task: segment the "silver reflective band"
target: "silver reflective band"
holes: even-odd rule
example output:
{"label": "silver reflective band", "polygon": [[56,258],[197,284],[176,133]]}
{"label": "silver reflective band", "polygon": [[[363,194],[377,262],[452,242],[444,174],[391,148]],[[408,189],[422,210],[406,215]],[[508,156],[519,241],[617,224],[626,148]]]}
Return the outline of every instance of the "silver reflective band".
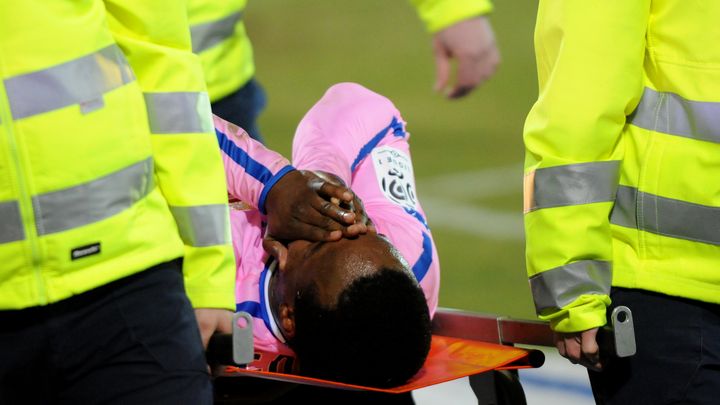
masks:
{"label": "silver reflective band", "polygon": [[8,201],[0,203],[0,243],[6,243],[21,240],[25,237],[19,205],[17,201]]}
{"label": "silver reflective band", "polygon": [[720,102],[700,102],[685,99],[676,94],[667,92],[658,92],[646,87],[639,104],[634,112],[628,118],[628,122],[641,128],[673,135],[706,141],[720,143]]}
{"label": "silver reflective band", "polygon": [[610,262],[595,260],[582,260],[558,267],[537,274],[529,278],[532,293],[538,313],[546,309],[559,309],[571,303],[582,295],[598,294],[603,295],[608,295],[611,287],[612,273]]}
{"label": "silver reflective band", "polygon": [[531,204],[530,210],[553,207],[575,205],[613,201],[618,180],[619,166],[619,161],[603,161],[559,166],[539,169],[535,171],[533,200]]}
{"label": "silver reflective band", "polygon": [[33,197],[33,204],[38,235],[44,235],[64,231],[106,219],[127,209],[146,196],[154,187],[153,158],[149,158],[90,182],[50,193],[41,194]]}
{"label": "silver reflective band", "polygon": [[46,69],[6,79],[5,86],[13,118],[20,119],[51,111],[73,105],[81,105],[94,102],[102,98],[103,94],[135,80],[134,74],[120,49],[115,45],[111,45],[96,52]]}
{"label": "silver reflective band", "polygon": [[151,132],[155,134],[200,133],[213,131],[213,125],[211,121],[210,103],[207,93],[201,92],[168,92],[166,93],[144,93]]}
{"label": "silver reflective band", "polygon": [[720,246],[720,207],[706,206],[659,196],[639,191],[632,187],[622,186],[618,189],[616,202],[611,214],[611,223],[617,225],[675,238],[696,241]]}
{"label": "silver reflective band", "polygon": [[199,53],[215,45],[232,36],[235,30],[235,25],[242,19],[243,12],[237,12],[218,20],[194,25],[190,27],[192,46],[193,53]]}
{"label": "silver reflective band", "polygon": [[178,226],[180,235],[185,244],[196,247],[202,247],[220,245],[228,243],[229,227],[229,212],[226,204],[219,204],[215,205],[209,205],[184,207],[172,206],[170,208]]}

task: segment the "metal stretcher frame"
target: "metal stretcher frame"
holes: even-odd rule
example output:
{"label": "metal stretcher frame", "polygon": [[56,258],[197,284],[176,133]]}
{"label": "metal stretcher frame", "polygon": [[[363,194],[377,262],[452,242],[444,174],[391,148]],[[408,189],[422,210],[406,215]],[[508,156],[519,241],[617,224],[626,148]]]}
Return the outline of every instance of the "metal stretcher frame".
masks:
{"label": "metal stretcher frame", "polygon": [[[482,314],[447,308],[440,308],[436,311],[433,321],[433,334],[443,335],[506,345],[554,346],[553,333],[547,322],[528,320],[522,320],[487,314]],[[469,376],[469,383],[480,405],[488,404],[507,405],[525,405],[526,401],[523,389],[516,370],[497,370]],[[539,367],[544,361],[544,355],[538,351],[531,351],[529,355],[529,362]]]}
{"label": "metal stretcher frame", "polygon": [[[436,335],[482,342],[512,346],[517,344],[536,346],[553,346],[553,333],[546,322],[527,320],[521,320],[448,308],[439,308],[434,315],[432,334]],[[470,375],[470,385],[478,399],[478,404],[502,404],[521,405],[526,403],[522,386],[518,378],[516,368],[511,365],[506,369],[501,368],[477,374]],[[544,361],[544,356],[542,352],[530,349],[526,361],[528,367],[540,367]],[[222,351],[224,355],[216,356],[228,359],[228,348],[218,346],[214,351]],[[279,379],[275,376],[252,375],[251,377],[262,378]],[[310,384],[323,386],[322,380],[314,384],[311,380]]]}

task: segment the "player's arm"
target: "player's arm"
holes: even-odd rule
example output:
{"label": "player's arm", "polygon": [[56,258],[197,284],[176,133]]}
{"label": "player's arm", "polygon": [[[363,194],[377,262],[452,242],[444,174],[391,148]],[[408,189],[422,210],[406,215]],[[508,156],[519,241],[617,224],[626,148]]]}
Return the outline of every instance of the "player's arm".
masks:
{"label": "player's arm", "polygon": [[[355,214],[351,211],[331,202],[333,198],[348,203],[354,198],[353,193],[344,185],[326,181],[310,172],[296,170],[283,156],[269,149],[249,136],[246,131],[214,115],[214,126],[226,174],[228,195],[232,198],[240,200],[267,216],[267,238],[274,241],[301,239],[310,240],[336,240],[344,235],[354,235],[365,231],[364,227],[355,225]],[[274,243],[268,249],[280,249]]]}

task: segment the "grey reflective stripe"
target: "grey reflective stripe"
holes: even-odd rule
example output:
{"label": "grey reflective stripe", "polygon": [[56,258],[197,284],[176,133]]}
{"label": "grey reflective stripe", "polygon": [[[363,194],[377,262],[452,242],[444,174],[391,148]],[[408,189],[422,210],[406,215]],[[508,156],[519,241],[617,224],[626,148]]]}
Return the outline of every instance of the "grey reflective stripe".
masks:
{"label": "grey reflective stripe", "polygon": [[239,12],[230,15],[219,20],[194,25],[190,27],[192,46],[193,53],[199,53],[215,45],[232,36],[235,30],[235,25],[241,20],[243,13]]}
{"label": "grey reflective stripe", "polygon": [[637,228],[636,211],[637,189],[630,187],[621,185],[619,186],[616,194],[616,198],[610,217],[611,223],[630,228]]}
{"label": "grey reflective stripe", "polygon": [[536,170],[534,177],[534,198],[530,210],[553,207],[613,201],[618,180],[619,166],[619,161],[602,161],[544,168]]}
{"label": "grey reflective stripe", "polygon": [[207,93],[201,92],[170,92],[166,93],[144,93],[151,132],[155,134],[166,134],[212,132],[214,127],[211,121],[210,103]]}
{"label": "grey reflective stripe", "polygon": [[147,195],[154,188],[153,158],[149,158],[90,182],[50,193],[41,194],[33,197],[33,205],[35,213],[37,230],[39,235],[44,235],[76,228],[108,218],[130,207]]}
{"label": "grey reflective stripe", "polygon": [[535,275],[530,278],[530,285],[536,308],[538,313],[546,309],[559,309],[571,303],[582,295],[596,294],[609,295],[612,277],[611,263],[606,261],[592,260],[582,260],[548,270]]}
{"label": "grey reflective stripe", "polygon": [[170,209],[178,225],[180,235],[185,244],[196,247],[200,247],[220,245],[228,243],[229,227],[229,212],[226,204],[218,204],[216,205],[193,206],[187,207],[171,206]]}
{"label": "grey reflective stripe", "polygon": [[132,70],[120,49],[115,45],[111,45],[96,52],[46,69],[6,79],[5,86],[13,118],[20,119],[51,111],[72,105],[78,105],[82,106],[87,103],[97,102],[107,92],[135,80]]}
{"label": "grey reflective stripe", "polygon": [[622,186],[618,189],[616,202],[611,215],[611,224],[632,228],[670,237],[701,242],[720,246],[720,207],[705,206],[680,200],[663,197],[639,191],[632,187]]}
{"label": "grey reflective stripe", "polygon": [[5,243],[24,239],[24,232],[21,214],[19,209],[19,205],[17,201],[8,201],[0,203],[0,243]]}
{"label": "grey reflective stripe", "polygon": [[628,122],[638,127],[668,134],[712,142],[720,143],[720,102],[700,102],[685,99],[676,94],[667,92],[658,92],[646,87],[639,104],[636,109],[628,118]]}

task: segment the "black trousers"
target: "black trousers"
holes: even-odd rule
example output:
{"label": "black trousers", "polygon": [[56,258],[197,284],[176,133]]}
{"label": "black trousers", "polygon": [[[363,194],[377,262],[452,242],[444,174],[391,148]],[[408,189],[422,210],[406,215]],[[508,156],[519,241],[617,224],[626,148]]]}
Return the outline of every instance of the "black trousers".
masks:
{"label": "black trousers", "polygon": [[602,373],[589,371],[590,381],[597,404],[654,404],[720,404],[720,305],[709,304],[640,290],[615,288],[611,292],[612,306],[625,305],[631,309],[633,316],[637,348],[637,355],[622,359],[611,359]]}
{"label": "black trousers", "polygon": [[185,293],[181,271],[181,264],[179,260],[159,265],[135,275],[114,282],[96,289],[50,305],[14,311],[0,311],[0,405],[46,404],[212,404],[212,388],[194,312]]}

